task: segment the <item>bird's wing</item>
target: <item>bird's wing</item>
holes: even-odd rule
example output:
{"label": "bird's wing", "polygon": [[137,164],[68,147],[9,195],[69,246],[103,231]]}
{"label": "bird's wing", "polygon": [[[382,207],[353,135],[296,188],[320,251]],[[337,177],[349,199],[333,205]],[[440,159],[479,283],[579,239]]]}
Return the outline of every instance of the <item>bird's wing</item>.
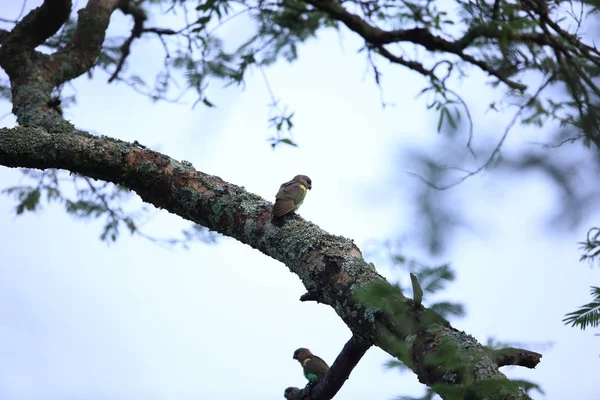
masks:
{"label": "bird's wing", "polygon": [[273,219],[276,219],[292,211],[296,206],[292,199],[284,200],[280,198],[277,198],[274,206],[272,212]]}
{"label": "bird's wing", "polygon": [[328,373],[329,368],[324,360],[317,356],[312,356],[309,362],[305,366],[305,371],[317,375],[321,379]]}
{"label": "bird's wing", "polygon": [[272,211],[273,219],[277,219],[284,215],[289,213],[295,209],[303,201],[306,194],[306,188],[303,188],[299,183],[292,181],[282,184],[276,196],[275,204]]}
{"label": "bird's wing", "polygon": [[304,200],[306,193],[306,188],[300,184],[296,182],[287,182],[281,186],[276,196],[276,200],[292,200],[294,203],[294,205],[298,205]]}

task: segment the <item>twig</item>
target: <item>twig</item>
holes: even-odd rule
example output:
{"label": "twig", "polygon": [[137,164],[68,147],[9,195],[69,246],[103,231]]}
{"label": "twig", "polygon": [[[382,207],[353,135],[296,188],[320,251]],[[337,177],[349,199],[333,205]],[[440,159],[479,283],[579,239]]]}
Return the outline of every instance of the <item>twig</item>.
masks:
{"label": "twig", "polygon": [[134,40],[140,37],[144,31],[143,26],[147,18],[146,14],[142,8],[132,5],[130,1],[122,1],[119,8],[124,14],[132,15],[134,20],[134,25],[130,35],[126,40],[121,47],[121,57],[118,62],[115,70],[108,80],[108,83],[112,83],[117,78],[123,67],[126,59],[129,55],[131,50],[131,46]]}
{"label": "twig", "polygon": [[512,119],[506,127],[504,132],[500,140],[485,163],[475,170],[468,173],[456,181],[445,186],[439,186],[427,180],[418,174],[410,172],[407,173],[418,178],[429,186],[437,190],[447,190],[458,185],[473,176],[488,168],[500,151],[511,129],[521,116],[526,107],[539,96],[539,94],[554,80],[554,75],[552,75],[540,86],[533,96],[529,97],[524,103],[520,105],[518,111],[514,114]]}

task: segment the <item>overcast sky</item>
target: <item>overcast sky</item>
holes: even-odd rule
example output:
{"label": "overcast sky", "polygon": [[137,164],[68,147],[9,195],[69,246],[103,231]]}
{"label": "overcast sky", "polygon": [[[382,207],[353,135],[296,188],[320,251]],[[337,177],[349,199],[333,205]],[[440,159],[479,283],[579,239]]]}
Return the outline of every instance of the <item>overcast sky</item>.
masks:
{"label": "overcast sky", "polygon": [[[145,400],[164,399],[281,399],[285,387],[305,385],[300,366],[291,357],[297,347],[308,347],[331,364],[351,333],[330,307],[297,301],[304,292],[301,281],[282,264],[232,239],[222,237],[217,245],[194,244],[190,250],[170,250],[126,234],[110,247],[98,240],[102,221],[74,221],[57,205],[46,206],[40,213],[14,216],[15,199],[0,196],[0,398],[8,400],[83,399]],[[259,72],[250,74],[245,91],[213,85],[210,98],[218,107],[213,109],[187,104],[152,103],[122,84],[108,84],[103,72],[75,81],[79,104],[66,110],[64,115],[80,129],[147,145],[174,158],[189,161],[201,172],[213,174],[272,201],[279,185],[299,173],[311,176],[314,185],[299,214],[331,233],[351,238],[361,247],[372,241],[411,236],[411,208],[402,195],[403,181],[408,188],[415,184],[397,158],[403,149],[429,146],[437,140],[435,115],[426,112],[424,99],[414,100],[425,82],[411,72],[382,64],[386,101],[397,104],[384,110],[362,54],[355,54],[361,43],[346,31],[342,40],[331,31],[301,47],[299,61],[291,65],[282,62],[266,71],[272,90],[296,111],[294,136],[299,148],[282,147],[272,151],[266,140],[269,94]],[[572,232],[549,235],[545,219],[558,203],[554,188],[538,174],[521,174],[518,179],[490,173],[469,180],[460,190],[472,228],[459,230],[443,259],[451,262],[459,276],[442,297],[466,304],[467,316],[452,323],[484,343],[489,337],[525,343],[553,343],[552,347],[531,347],[544,355],[537,369],[502,368],[511,377],[539,382],[549,399],[599,399],[597,379],[600,362],[600,337],[561,324],[564,314],[589,301],[589,285],[598,285],[599,270],[580,263],[577,246],[594,220]],[[391,399],[399,395],[420,395],[423,389],[413,374],[384,369],[383,364],[390,356],[375,347],[368,352],[337,397],[341,399]],[[498,136],[510,116],[482,113],[496,94],[484,86],[483,76],[475,72],[458,87],[472,108],[478,140]],[[139,43],[133,46],[130,67],[142,74],[162,63],[160,45]],[[146,227],[148,232],[164,237],[187,225],[179,217],[160,211]],[[506,146],[515,148],[523,142],[547,139],[548,131],[528,131],[515,130]],[[23,178],[17,169],[0,168],[0,188],[14,185]],[[0,17],[13,18],[19,13],[20,1],[1,3]],[[111,32],[124,32],[130,21],[117,13],[111,24]],[[405,278],[400,271],[378,263],[378,270],[391,280]],[[15,126],[12,114],[0,121],[0,126]],[[11,104],[1,102],[0,116],[10,112]],[[29,9],[42,1],[28,1]],[[141,203],[134,195],[132,206]]]}

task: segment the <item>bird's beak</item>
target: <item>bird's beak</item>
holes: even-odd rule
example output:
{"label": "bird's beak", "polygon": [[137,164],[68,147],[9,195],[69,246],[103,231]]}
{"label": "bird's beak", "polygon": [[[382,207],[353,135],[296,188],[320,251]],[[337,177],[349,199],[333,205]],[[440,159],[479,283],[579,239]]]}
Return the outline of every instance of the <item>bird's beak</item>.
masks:
{"label": "bird's beak", "polygon": [[311,190],[312,189],[312,185],[308,185],[308,190]]}

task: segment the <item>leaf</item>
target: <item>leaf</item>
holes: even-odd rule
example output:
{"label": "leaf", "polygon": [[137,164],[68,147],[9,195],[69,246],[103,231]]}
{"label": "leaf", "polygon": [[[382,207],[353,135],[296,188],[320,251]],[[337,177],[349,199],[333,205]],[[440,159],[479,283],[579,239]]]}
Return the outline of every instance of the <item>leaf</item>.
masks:
{"label": "leaf", "polygon": [[281,143],[287,144],[292,146],[294,147],[298,147],[298,145],[291,140],[289,139],[281,139],[280,142]]}
{"label": "leaf", "polygon": [[445,113],[443,111],[446,109],[444,108],[440,114],[439,121],[438,119],[437,132],[439,133],[441,132],[442,126],[444,119]]}
{"label": "leaf", "polygon": [[448,109],[449,108],[444,108],[444,110],[447,115],[448,122],[451,128],[455,130],[457,129],[457,124],[453,117]]}
{"label": "leaf", "polygon": [[424,266],[416,272],[417,277],[425,293],[434,293],[443,289],[446,285],[446,283],[453,281],[455,278],[455,274],[448,263],[443,265],[432,267]]}
{"label": "leaf", "polygon": [[411,283],[412,283],[413,297],[414,302],[417,307],[420,307],[422,303],[423,297],[423,291],[418,281],[416,276],[412,273],[410,273]]}
{"label": "leaf", "polygon": [[433,310],[439,314],[443,317],[447,319],[451,316],[462,317],[465,315],[465,310],[463,305],[459,303],[443,302],[437,302],[439,303],[431,304],[429,308]]}
{"label": "leaf", "polygon": [[588,327],[596,327],[600,325],[600,287],[591,287],[591,294],[594,300],[591,302],[582,306],[577,310],[566,315],[563,321],[565,325],[570,324],[574,327],[578,326],[583,330]]}
{"label": "leaf", "polygon": [[401,371],[407,371],[411,369],[403,362],[399,360],[395,359],[391,359],[387,361],[386,361],[384,365],[386,369],[398,369]]}
{"label": "leaf", "polygon": [[[16,210],[17,215],[21,214],[25,211],[35,211],[38,206],[40,202],[41,192],[39,188],[35,188],[27,193],[22,198],[21,203],[17,205]],[[20,193],[23,194],[25,193]]]}
{"label": "leaf", "polygon": [[540,385],[533,382],[524,380],[512,379],[511,381],[515,383],[529,395],[529,391],[533,390],[537,390],[541,395],[545,394]]}

